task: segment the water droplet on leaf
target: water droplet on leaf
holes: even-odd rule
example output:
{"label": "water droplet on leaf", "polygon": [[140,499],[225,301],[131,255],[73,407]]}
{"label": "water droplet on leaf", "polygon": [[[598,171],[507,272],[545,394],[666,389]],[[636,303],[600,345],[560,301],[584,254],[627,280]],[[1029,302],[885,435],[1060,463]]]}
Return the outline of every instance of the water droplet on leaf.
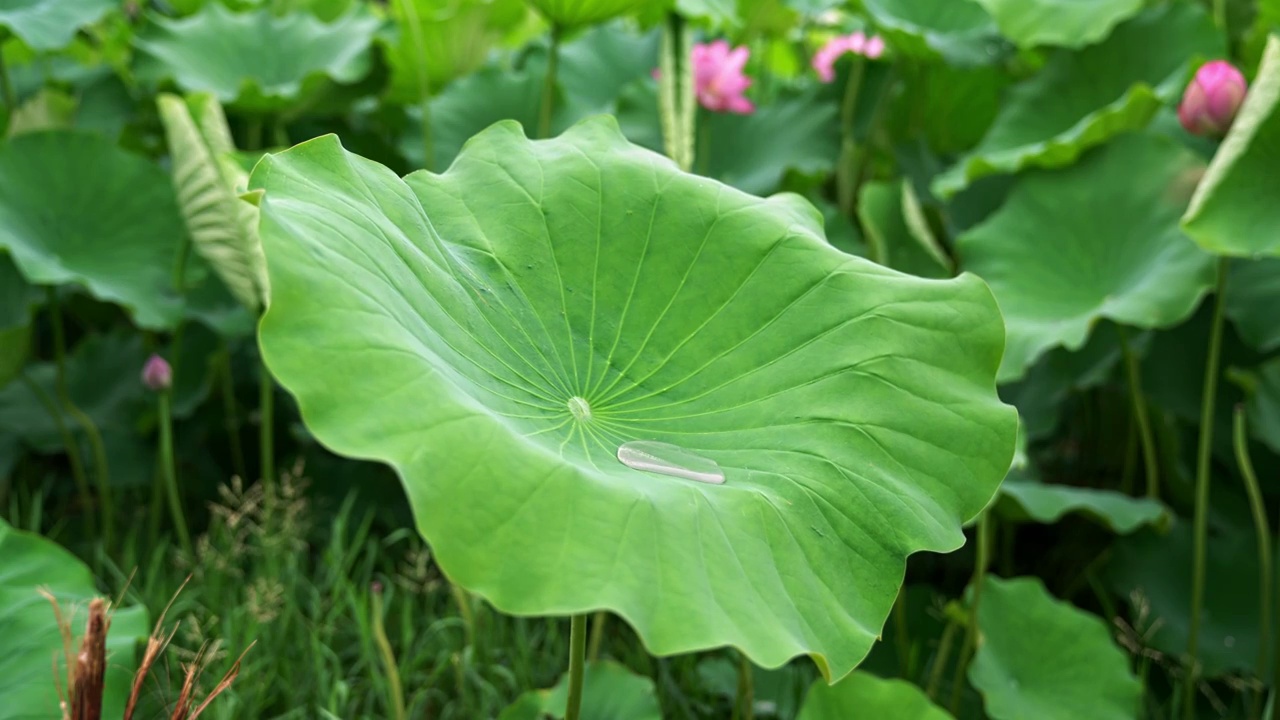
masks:
{"label": "water droplet on leaf", "polygon": [[673,444],[655,441],[629,441],[618,447],[617,459],[629,468],[712,484],[722,484],[725,480],[724,473],[715,461],[692,452]]}
{"label": "water droplet on leaf", "polygon": [[588,421],[593,417],[589,403],[583,398],[579,396],[575,396],[570,398],[567,404],[568,408],[575,419],[579,421]]}

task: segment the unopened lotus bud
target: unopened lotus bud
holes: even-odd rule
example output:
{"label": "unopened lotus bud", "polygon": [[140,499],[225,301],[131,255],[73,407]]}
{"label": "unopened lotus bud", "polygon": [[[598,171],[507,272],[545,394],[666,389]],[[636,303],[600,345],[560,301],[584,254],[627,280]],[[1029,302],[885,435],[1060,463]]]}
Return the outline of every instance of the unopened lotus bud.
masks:
{"label": "unopened lotus bud", "polygon": [[165,359],[154,353],[147,361],[142,372],[142,382],[148,389],[158,392],[168,390],[172,384],[172,369]]}
{"label": "unopened lotus bud", "polygon": [[1187,131],[1197,135],[1223,135],[1230,126],[1246,96],[1247,84],[1241,72],[1225,60],[1215,60],[1201,66],[1186,89],[1178,109],[1179,120]]}

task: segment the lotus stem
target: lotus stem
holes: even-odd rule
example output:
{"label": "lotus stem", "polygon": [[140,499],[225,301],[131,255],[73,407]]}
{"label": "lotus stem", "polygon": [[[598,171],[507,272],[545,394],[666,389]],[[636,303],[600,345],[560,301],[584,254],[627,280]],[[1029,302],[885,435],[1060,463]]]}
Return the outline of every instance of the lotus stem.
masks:
{"label": "lotus stem", "polygon": [[275,477],[273,420],[274,382],[265,362],[260,362],[260,395],[259,402],[260,438],[260,473],[264,487],[268,492],[267,497],[274,498]]}
{"label": "lotus stem", "polygon": [[428,73],[429,59],[422,33],[422,26],[414,0],[400,0],[399,7],[405,22],[410,27],[410,39],[413,45],[413,52],[417,70],[418,92],[421,105],[421,138],[424,155],[423,167],[428,170],[433,170],[433,152],[429,110],[430,88],[430,78]]}
{"label": "lotus stem", "polygon": [[408,716],[406,708],[402,684],[396,659],[385,630],[383,622],[382,589],[381,584],[375,582],[371,594],[371,621],[373,638],[378,649],[388,683],[389,703],[391,707],[391,717],[395,720],[406,720]]}
{"label": "lotus stem", "polygon": [[964,681],[964,676],[970,657],[976,647],[978,616],[986,569],[989,559],[990,514],[984,511],[979,517],[975,531],[976,537],[976,554],[974,572],[971,580],[972,594],[969,616],[962,645],[953,675],[952,689],[949,706],[952,715],[958,714]]}
{"label": "lotus stem", "polygon": [[[24,372],[20,374],[21,381],[44,408],[56,426],[63,442],[68,457],[77,491],[82,499],[86,501],[92,496],[87,477],[80,454],[80,449],[73,435],[67,427],[57,406],[52,398]],[[87,529],[91,535],[96,534],[96,519],[90,512],[86,517]]]}
{"label": "lotus stem", "polygon": [[931,701],[936,698],[938,686],[949,660],[951,648],[953,642],[957,624],[948,620],[940,640],[939,645],[929,676],[925,690],[927,696]]}
{"label": "lotus stem", "polygon": [[607,625],[608,613],[602,610],[596,612],[593,619],[591,636],[590,638],[587,657],[589,661],[594,662],[599,659],[600,654]]}
{"label": "lotus stem", "polygon": [[568,695],[564,720],[581,720],[581,706],[582,702],[587,628],[587,616],[583,614],[573,615],[571,621]]}
{"label": "lotus stem", "polygon": [[538,134],[539,138],[548,138],[551,134],[555,98],[556,80],[560,46],[563,33],[563,28],[556,23],[551,29],[549,49],[540,108]]}
{"label": "lotus stem", "polygon": [[54,339],[56,375],[55,390],[62,407],[80,426],[88,438],[95,465],[95,481],[99,495],[102,518],[103,543],[106,548],[113,548],[114,532],[114,519],[109,480],[109,468],[103,441],[94,421],[75,404],[69,393],[66,376],[66,349],[65,330],[56,289],[51,286],[46,289]]}
{"label": "lotus stem", "polygon": [[1209,500],[1209,473],[1212,456],[1213,426],[1223,330],[1223,319],[1228,263],[1224,257],[1218,260],[1215,301],[1203,387],[1195,492],[1192,588],[1188,635],[1187,658],[1189,665],[1183,687],[1183,715],[1186,720],[1195,720],[1196,688],[1199,678],[1198,648],[1205,578],[1207,527]]}
{"label": "lotus stem", "polygon": [[1126,331],[1120,327],[1119,332],[1121,348],[1126,370],[1127,378],[1143,459],[1146,481],[1146,493],[1148,498],[1159,499],[1159,471],[1156,449],[1141,379],[1140,364],[1128,341]]}
{"label": "lotus stem", "polygon": [[239,478],[247,478],[247,474],[240,434],[240,425],[237,405],[234,388],[234,377],[232,372],[230,347],[224,342],[222,350],[219,354],[218,363],[220,375],[220,385],[224,411],[224,418],[225,426],[228,436],[234,471]]}
{"label": "lotus stem", "polygon": [[[1259,676],[1264,672],[1270,643],[1271,631],[1270,613],[1272,606],[1271,594],[1273,586],[1271,544],[1271,533],[1264,500],[1248,450],[1245,413],[1243,407],[1237,406],[1234,411],[1233,426],[1233,447],[1248,498],[1257,536],[1259,572],[1259,600],[1260,610],[1258,632],[1259,646],[1258,669]],[[1260,688],[1253,702],[1250,718],[1260,718],[1266,694],[1265,689]]]}
{"label": "lotus stem", "polygon": [[705,147],[695,148],[697,105],[695,96],[692,63],[690,58],[687,25],[678,13],[670,12],[664,24],[661,40],[659,86],[659,112],[666,154],[685,172],[693,170],[695,158],[700,159],[705,156]]}
{"label": "lotus stem", "polygon": [[158,404],[160,439],[161,468],[165,481],[167,500],[172,520],[177,531],[182,549],[188,558],[194,558],[194,550],[182,508],[177,479],[173,448],[173,438],[171,404],[171,389],[158,393]]}
{"label": "lotus stem", "polygon": [[746,654],[739,652],[739,662],[738,683],[733,716],[737,720],[754,720],[754,691],[752,666]]}
{"label": "lotus stem", "polygon": [[856,199],[857,151],[854,132],[858,97],[861,91],[867,63],[860,57],[855,57],[845,88],[840,111],[841,150],[839,156],[836,177],[838,206],[842,214],[852,218]]}

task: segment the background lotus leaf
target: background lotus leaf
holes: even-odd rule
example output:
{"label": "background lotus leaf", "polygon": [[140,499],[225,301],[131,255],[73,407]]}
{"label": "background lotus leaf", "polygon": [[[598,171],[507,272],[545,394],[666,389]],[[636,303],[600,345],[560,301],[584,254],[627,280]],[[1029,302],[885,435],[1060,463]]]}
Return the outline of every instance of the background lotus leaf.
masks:
{"label": "background lotus leaf", "polygon": [[551,23],[566,28],[572,28],[599,23],[618,16],[637,8],[643,3],[639,0],[530,0],[531,4]]}
{"label": "background lotus leaf", "polygon": [[1040,523],[1054,523],[1069,514],[1082,514],[1104,525],[1113,532],[1125,535],[1145,526],[1166,527],[1171,519],[1171,513],[1160,502],[1147,498],[1136,498],[1111,490],[1043,483],[1015,476],[1006,480],[1001,486],[998,510],[1003,518],[1016,522],[1031,520]]}
{"label": "background lotus leaf", "polygon": [[1057,167],[1073,163],[1084,151],[1122,133],[1144,127],[1163,101],[1175,100],[1180,95],[1189,57],[1219,55],[1223,51],[1221,35],[1202,8],[1192,3],[1171,3],[1150,8],[1117,28],[1102,43],[1078,51],[1056,50],[1037,74],[1011,88],[987,135],[974,149],[932,183],[935,193],[949,197],[978,178],[997,173],[1014,173],[1030,167]]}
{"label": "background lotus leaf", "polygon": [[1187,318],[1214,281],[1213,259],[1180,233],[1178,221],[1185,204],[1185,178],[1199,167],[1196,157],[1171,141],[1147,135],[1129,135],[1095,151],[1072,168],[1029,174],[1020,179],[1003,206],[987,220],[958,238],[958,248],[963,267],[987,279],[1003,309],[1009,338],[1001,371],[1001,381],[1021,379],[1030,364],[1046,350],[1060,345],[1072,350],[1083,346],[1094,324],[1104,318],[1140,328],[1167,327]]}
{"label": "background lotus leaf", "polygon": [[94,297],[123,306],[139,326],[150,329],[174,328],[182,315],[182,300],[174,289],[174,271],[185,230],[168,177],[162,168],[97,136],[69,131],[26,134],[0,145],[0,250],[7,250],[28,282],[40,285],[76,284],[84,286]]}
{"label": "background lotus leaf", "polygon": [[[118,5],[110,0],[6,0],[0,7],[0,30],[6,29],[33,49],[41,51],[57,50],[71,43],[79,29],[98,21]],[[0,40],[5,35],[0,31]]]}
{"label": "background lotus leaf", "polygon": [[309,91],[319,92],[327,79],[340,84],[353,84],[365,76],[371,66],[370,46],[381,21],[366,10],[356,9],[328,24],[305,12],[276,16],[267,9],[235,14],[219,2],[210,2],[195,14],[178,20],[152,15],[151,23],[134,38],[137,48],[159,63],[153,72],[172,79],[185,90],[212,93],[219,101],[243,110],[261,113],[276,112],[297,104]]}
{"label": "background lotus leaf", "polygon": [[[599,661],[586,664],[584,675],[584,689],[580,717],[595,720],[662,720],[661,710],[653,683],[649,678],[634,674],[624,666],[610,661]],[[566,674],[553,688],[525,693],[499,716],[498,720],[541,720],[546,717],[561,719],[565,714],[568,692],[568,678]]]}
{"label": "background lotus leaf", "polygon": [[1186,233],[1209,251],[1220,254],[1245,256],[1280,255],[1280,206],[1271,192],[1275,183],[1275,169],[1280,163],[1280,37],[1270,36],[1261,67],[1231,128],[1201,181],[1184,220]]}
{"label": "background lotus leaf", "polygon": [[[842,677],[867,653],[892,605],[909,552],[953,549],[963,543],[959,525],[986,505],[1009,464],[1017,418],[993,396],[1003,330],[987,288],[970,274],[950,281],[918,280],[843,254],[824,241],[813,208],[792,195],[762,201],[703,177],[680,173],[669,160],[625,142],[612,120],[597,117],[550,141],[530,142],[514,123],[501,123],[473,139],[446,174],[414,173],[403,180],[324,137],[262,160],[250,183],[263,191],[261,227],[274,294],[259,337],[270,369],[298,399],[307,424],[320,440],[341,453],[391,463],[403,479],[421,531],[448,577],[512,614],[567,614],[607,608],[633,624],[649,650],[662,655],[733,644],[765,667],[808,653],[830,678]],[[678,462],[720,465],[723,486],[632,469],[615,459],[623,442],[665,442],[688,454]]]}
{"label": "background lotus leaf", "polygon": [[862,5],[874,21],[877,29],[895,51],[909,56],[931,60],[941,59],[960,65],[981,65],[993,63],[1002,56],[1005,44],[990,14],[975,0],[862,0]]}
{"label": "background lotus leaf", "polygon": [[1022,47],[1049,45],[1077,48],[1093,44],[1105,38],[1116,24],[1132,16],[1142,9],[1144,0],[1080,0],[1064,3],[1059,0],[976,0],[989,11],[1003,34]]}
{"label": "background lotus leaf", "polygon": [[[13,528],[0,518],[0,636],[8,639],[5,652],[0,655],[0,720],[27,720],[60,716],[60,699],[55,681],[55,663],[62,678],[66,678],[62,639],[51,602],[37,591],[45,587],[57,599],[74,630],[72,653],[78,650],[88,602],[98,595],[94,577],[87,567],[68,551],[37,535]],[[102,717],[122,717],[132,678],[135,644],[150,633],[146,611],[141,606],[115,610],[107,640],[108,659]]]}
{"label": "background lotus leaf", "polygon": [[987,714],[994,720],[1079,720],[1134,720],[1142,694],[1142,683],[1131,672],[1127,655],[1113,642],[1107,622],[1051,596],[1038,578],[1002,579],[990,576],[985,579],[977,617],[982,638],[969,670],[969,680],[983,695]]}
{"label": "background lotus leaf", "polygon": [[952,716],[932,702],[918,686],[903,680],[882,678],[857,670],[833,686],[820,679],[811,686],[797,720],[843,720],[858,716],[873,717],[879,720],[951,720]]}

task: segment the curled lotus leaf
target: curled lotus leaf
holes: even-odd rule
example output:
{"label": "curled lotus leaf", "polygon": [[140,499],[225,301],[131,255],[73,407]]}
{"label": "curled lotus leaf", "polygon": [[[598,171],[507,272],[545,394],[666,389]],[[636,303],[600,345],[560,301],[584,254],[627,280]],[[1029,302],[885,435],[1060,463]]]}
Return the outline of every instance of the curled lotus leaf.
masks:
{"label": "curled lotus leaf", "polygon": [[734,645],[761,666],[774,667],[807,653],[830,679],[844,676],[863,658],[880,632],[913,551],[951,551],[963,543],[962,524],[987,505],[1010,463],[1017,415],[997,399],[994,386],[1004,331],[991,292],[972,274],[944,281],[918,279],[842,253],[825,242],[815,209],[793,194],[764,200],[678,169],[666,158],[626,142],[612,118],[596,116],[550,140],[530,141],[515,122],[501,122],[472,139],[446,173],[414,172],[403,179],[325,136],[263,159],[251,176],[250,188],[262,190],[260,227],[273,294],[259,333],[266,363],[298,402],[314,436],[338,453],[390,463],[403,481],[418,525],[447,576],[511,615],[566,615],[606,608],[631,623],[649,650],[661,655]]}

